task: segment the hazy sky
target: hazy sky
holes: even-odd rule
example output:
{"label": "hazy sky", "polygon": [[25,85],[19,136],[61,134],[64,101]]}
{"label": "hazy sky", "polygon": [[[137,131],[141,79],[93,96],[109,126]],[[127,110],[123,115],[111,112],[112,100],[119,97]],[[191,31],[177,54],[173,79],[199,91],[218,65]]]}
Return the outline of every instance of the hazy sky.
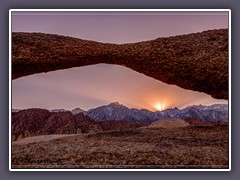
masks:
{"label": "hazy sky", "polygon": [[[96,65],[62,70],[23,77],[13,81],[12,85],[12,100],[13,108],[24,108],[37,107],[50,109],[59,108],[72,109],[78,106],[84,110],[117,101],[131,107],[146,108],[154,111],[157,103],[165,105],[165,108],[174,107],[178,107],[182,108],[194,104],[203,104],[227,103],[227,101],[221,100],[216,100],[205,94],[182,89],[178,87],[166,84],[148,77],[124,67],[113,65],[100,64]],[[35,12],[14,12],[12,15],[12,32],[39,32],[65,35],[85,39],[113,43],[124,43],[135,42],[177,35],[199,32],[206,30],[224,28],[228,28],[228,14],[225,12],[160,12],[142,13],[138,12],[134,13],[120,12],[102,13],[86,13],[72,12],[68,13],[52,12],[45,13]]]}

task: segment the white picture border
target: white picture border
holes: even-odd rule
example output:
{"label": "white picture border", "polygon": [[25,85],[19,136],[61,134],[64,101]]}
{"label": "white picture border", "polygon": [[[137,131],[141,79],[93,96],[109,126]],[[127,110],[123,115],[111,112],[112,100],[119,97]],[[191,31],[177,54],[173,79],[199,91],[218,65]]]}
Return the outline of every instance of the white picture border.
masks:
{"label": "white picture border", "polygon": [[[9,12],[9,171],[231,171],[231,10],[229,9],[10,9]],[[179,12],[228,12],[228,23],[229,41],[228,52],[229,64],[228,68],[229,81],[228,79],[229,85],[228,111],[229,117],[229,169],[125,169],[127,168],[121,169],[100,169],[102,168],[96,169],[46,169],[16,169],[12,168],[11,156],[12,146],[11,130],[12,114],[12,13],[15,12],[91,12],[116,12],[114,11],[122,12]]]}

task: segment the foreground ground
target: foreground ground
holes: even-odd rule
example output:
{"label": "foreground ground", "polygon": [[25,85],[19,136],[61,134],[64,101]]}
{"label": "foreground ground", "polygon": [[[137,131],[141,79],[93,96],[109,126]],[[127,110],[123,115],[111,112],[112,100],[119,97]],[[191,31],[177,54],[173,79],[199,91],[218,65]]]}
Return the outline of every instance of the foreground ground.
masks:
{"label": "foreground ground", "polygon": [[21,140],[12,142],[12,168],[228,168],[228,126],[224,125],[216,126],[193,126],[169,129],[157,128],[145,128],[117,131],[112,131],[88,134],[72,135],[55,135],[26,138]]}

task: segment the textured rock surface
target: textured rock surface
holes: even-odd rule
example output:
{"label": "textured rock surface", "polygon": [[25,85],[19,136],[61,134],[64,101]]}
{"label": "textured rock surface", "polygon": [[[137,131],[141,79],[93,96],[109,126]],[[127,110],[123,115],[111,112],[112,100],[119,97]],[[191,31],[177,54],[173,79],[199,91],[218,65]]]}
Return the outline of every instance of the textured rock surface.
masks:
{"label": "textured rock surface", "polygon": [[217,30],[211,30],[203,32],[165,38],[159,38],[154,40],[142,42],[117,45],[115,44],[101,43],[69,37],[39,33],[12,33],[12,78],[15,79],[24,76],[36,73],[52,71],[56,70],[101,63],[114,64],[125,66],[151,77],[169,84],[174,84],[183,88],[207,93],[211,95],[215,98],[219,98],[228,99],[228,29],[221,29]]}
{"label": "textured rock surface", "polygon": [[12,139],[14,140],[34,135],[39,135],[37,132],[44,127],[47,121],[47,120],[51,115],[51,114],[48,110],[40,109],[36,109],[38,108],[34,109],[24,110],[21,111],[12,113]]}
{"label": "textured rock surface", "polygon": [[12,139],[15,140],[20,139],[25,137],[41,135],[60,134],[76,134],[102,131],[101,126],[93,120],[86,116],[82,112],[74,116],[70,111],[66,112],[49,112],[48,110],[40,109],[35,109],[29,109],[17,112],[12,113]]}
{"label": "textured rock surface", "polygon": [[101,127],[93,120],[87,116],[86,117],[83,113],[79,113],[79,114],[73,116],[75,120],[77,130],[77,134],[83,133],[94,132],[98,132],[102,131]]}

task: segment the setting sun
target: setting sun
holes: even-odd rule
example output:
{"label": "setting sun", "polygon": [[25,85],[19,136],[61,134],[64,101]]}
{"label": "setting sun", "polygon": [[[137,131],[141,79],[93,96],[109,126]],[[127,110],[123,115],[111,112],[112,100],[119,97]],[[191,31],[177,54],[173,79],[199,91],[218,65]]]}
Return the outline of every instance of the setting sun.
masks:
{"label": "setting sun", "polygon": [[161,111],[165,109],[165,105],[163,104],[157,103],[155,106],[155,108],[159,111]]}

